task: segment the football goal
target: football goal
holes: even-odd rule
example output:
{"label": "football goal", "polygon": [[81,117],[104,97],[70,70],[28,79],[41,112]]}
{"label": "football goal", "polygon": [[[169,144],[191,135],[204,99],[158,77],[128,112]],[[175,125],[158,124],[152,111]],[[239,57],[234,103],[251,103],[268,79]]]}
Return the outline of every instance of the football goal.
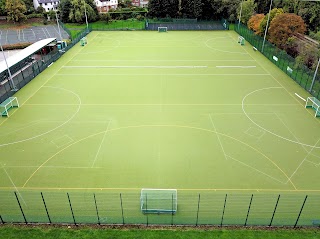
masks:
{"label": "football goal", "polygon": [[315,117],[320,117],[320,101],[314,97],[308,97],[306,103],[305,107],[308,108],[313,108],[311,109],[315,110]]}
{"label": "football goal", "polygon": [[167,27],[158,27],[158,32],[167,32]]}
{"label": "football goal", "polygon": [[238,37],[238,42],[240,45],[244,45],[245,43],[245,38],[241,36]]}
{"label": "football goal", "polygon": [[142,189],[141,192],[140,202],[141,204],[141,209],[142,213],[159,213],[157,214],[164,213],[168,213],[172,214],[176,213],[177,209],[177,190],[175,189]]}
{"label": "football goal", "polygon": [[15,97],[9,97],[9,98],[5,100],[5,101],[0,104],[0,110],[1,116],[5,116],[9,117],[9,112],[8,114],[9,109],[13,108],[14,107],[19,107],[18,99]]}

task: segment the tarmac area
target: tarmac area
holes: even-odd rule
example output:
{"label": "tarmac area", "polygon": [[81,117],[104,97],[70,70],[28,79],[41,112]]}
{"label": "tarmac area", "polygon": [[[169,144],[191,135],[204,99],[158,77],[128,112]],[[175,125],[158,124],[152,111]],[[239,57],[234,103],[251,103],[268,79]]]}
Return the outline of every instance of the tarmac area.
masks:
{"label": "tarmac area", "polygon": [[[47,25],[45,26],[35,26],[27,28],[14,30],[10,29],[0,29],[0,43],[3,45],[15,44],[29,42],[33,43],[43,39],[50,38],[56,38],[57,40],[61,40],[60,39],[59,29],[57,25]],[[60,26],[60,30],[62,38],[63,39],[69,39],[69,36],[67,32],[61,27]]]}

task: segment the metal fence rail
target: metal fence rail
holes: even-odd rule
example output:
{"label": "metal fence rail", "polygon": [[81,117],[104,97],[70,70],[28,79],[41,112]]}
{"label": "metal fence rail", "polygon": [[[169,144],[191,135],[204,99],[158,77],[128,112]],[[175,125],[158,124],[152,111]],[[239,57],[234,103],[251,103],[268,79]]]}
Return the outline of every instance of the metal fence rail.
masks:
{"label": "metal fence rail", "polygon": [[320,99],[320,75],[317,76],[314,85],[312,85],[313,76],[315,72],[305,66],[301,66],[297,67],[296,60],[284,51],[278,48],[267,41],[266,40],[263,48],[263,38],[257,35],[252,31],[242,24],[240,24],[235,26],[235,31],[240,35],[244,37],[246,41],[247,41],[259,51],[279,68],[289,76],[302,87],[311,93],[316,98]]}
{"label": "metal fence rail", "polygon": [[80,224],[133,224],[156,225],[205,225],[224,226],[228,225],[251,226],[319,226],[320,220],[320,195],[307,195],[291,193],[279,195],[262,193],[252,194],[233,193],[229,194],[217,192],[196,192],[178,191],[178,205],[176,213],[160,214],[145,214],[141,212],[140,203],[140,192],[136,191],[116,192],[56,192],[47,191],[43,192],[27,191],[22,192],[0,191],[0,223],[57,223]]}

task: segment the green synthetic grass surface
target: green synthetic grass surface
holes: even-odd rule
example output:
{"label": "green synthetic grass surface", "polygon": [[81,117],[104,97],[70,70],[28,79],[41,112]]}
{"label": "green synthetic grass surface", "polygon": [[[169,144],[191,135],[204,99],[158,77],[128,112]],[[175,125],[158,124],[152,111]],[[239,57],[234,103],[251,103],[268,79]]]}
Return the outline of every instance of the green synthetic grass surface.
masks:
{"label": "green synthetic grass surface", "polygon": [[[10,118],[0,118],[0,168],[0,186],[3,203],[0,208],[5,221],[17,220],[22,221],[19,208],[5,206],[16,200],[12,190],[18,191],[28,215],[33,213],[31,205],[43,206],[39,191],[43,191],[51,213],[65,213],[64,219],[55,214],[54,221],[72,222],[65,192],[69,191],[78,213],[77,220],[89,220],[78,209],[87,208],[92,214],[89,222],[96,222],[92,191],[97,193],[98,206],[108,209],[102,213],[106,223],[121,223],[119,193],[123,193],[127,223],[145,222],[145,217],[140,212],[139,195],[141,188],[178,188],[178,212],[173,219],[175,223],[196,224],[198,193],[202,194],[201,199],[199,223],[220,223],[225,194],[229,193],[225,224],[243,224],[247,214],[251,193],[255,195],[248,223],[269,225],[278,194],[282,194],[278,210],[288,221],[275,216],[274,224],[294,224],[306,194],[310,196],[300,222],[311,226],[313,220],[318,220],[319,202],[319,193],[320,133],[319,120],[313,116],[314,111],[304,108],[304,102],[295,96],[295,92],[305,98],[310,95],[249,45],[241,46],[237,43],[237,34],[231,31],[201,32],[173,32],[163,33],[153,32],[93,32],[88,35],[88,44],[84,47],[77,45],[16,94],[21,104],[19,109],[12,110]],[[171,216],[150,216],[151,221],[166,224],[171,224]],[[47,220],[43,210],[40,216],[41,221]],[[40,220],[34,217],[32,221]]]}
{"label": "green synthetic grass surface", "polygon": [[88,229],[83,228],[79,229],[55,228],[41,228],[37,227],[33,228],[21,228],[9,226],[0,227],[0,231],[2,238],[10,239],[12,238],[16,239],[23,238],[33,239],[38,238],[44,238],[48,239],[52,238],[56,239],[89,238],[105,238],[112,239],[120,238],[135,239],[137,238],[152,239],[174,238],[187,239],[241,239],[245,238],[248,239],[313,239],[320,238],[320,230],[286,230],[282,229],[274,230],[262,230],[240,229],[222,229],[204,230],[182,229],[170,230],[166,229],[160,230],[156,229],[152,230],[136,229],[126,229],[122,230],[114,229]]}

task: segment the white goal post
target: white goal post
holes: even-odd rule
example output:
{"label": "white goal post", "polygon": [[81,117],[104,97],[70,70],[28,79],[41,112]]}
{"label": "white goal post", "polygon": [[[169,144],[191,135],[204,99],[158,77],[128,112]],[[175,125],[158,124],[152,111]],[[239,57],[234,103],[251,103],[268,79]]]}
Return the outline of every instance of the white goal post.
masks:
{"label": "white goal post", "polygon": [[158,27],[158,32],[167,32],[168,28],[167,30],[167,27]]}
{"label": "white goal post", "polygon": [[9,117],[9,112],[8,114],[9,109],[13,108],[14,107],[19,107],[19,103],[17,97],[10,97],[5,100],[5,101],[0,104],[0,110],[1,116],[5,116]]}
{"label": "white goal post", "polygon": [[320,101],[314,97],[308,97],[306,101],[306,103],[305,107],[308,108],[313,108],[311,109],[315,110],[315,117],[320,117]]}
{"label": "white goal post", "polygon": [[141,191],[140,201],[141,207],[141,212],[145,214],[150,213],[158,213],[156,214],[164,213],[168,213],[172,214],[176,213],[177,209],[177,190],[175,189],[156,189],[143,188]]}

